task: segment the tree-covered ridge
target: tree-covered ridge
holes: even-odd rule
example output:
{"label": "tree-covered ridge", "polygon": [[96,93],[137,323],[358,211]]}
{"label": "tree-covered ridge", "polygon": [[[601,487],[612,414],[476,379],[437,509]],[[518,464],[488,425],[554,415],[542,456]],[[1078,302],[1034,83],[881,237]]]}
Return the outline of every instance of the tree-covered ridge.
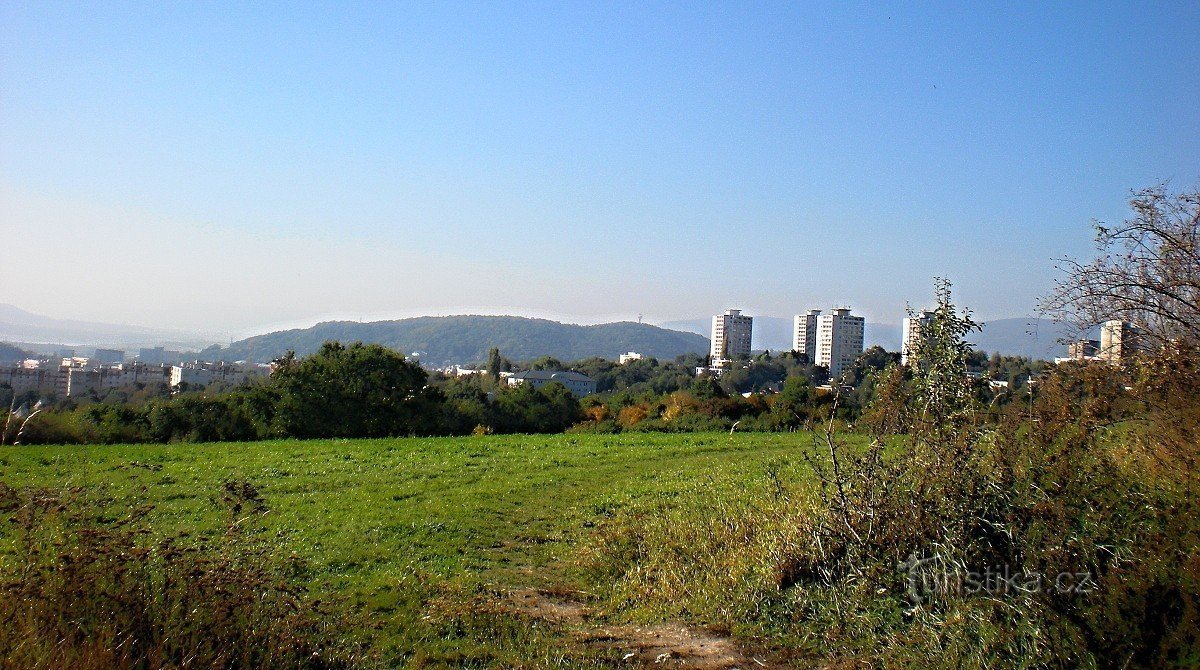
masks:
{"label": "tree-covered ridge", "polygon": [[14,345],[6,342],[0,342],[0,361],[14,361],[32,357],[33,354]]}
{"label": "tree-covered ridge", "polygon": [[321,323],[309,328],[274,332],[235,342],[224,348],[215,346],[201,353],[201,358],[269,362],[290,350],[301,356],[316,352],[325,341],[361,342],[379,344],[407,354],[420,351],[422,361],[435,365],[480,363],[487,360],[489,349],[497,347],[512,360],[529,360],[543,356],[551,356],[564,360],[577,360],[595,356],[613,358],[632,350],[654,357],[670,359],[683,354],[707,352],[709,339],[699,335],[669,330],[646,324],[622,322],[584,326],[523,317],[467,315],[463,316],[425,317],[364,323],[343,321]]}

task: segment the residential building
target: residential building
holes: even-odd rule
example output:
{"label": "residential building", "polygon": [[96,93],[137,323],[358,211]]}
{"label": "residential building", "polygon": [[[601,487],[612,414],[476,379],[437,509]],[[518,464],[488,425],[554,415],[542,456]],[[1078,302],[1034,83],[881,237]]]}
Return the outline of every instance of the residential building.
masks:
{"label": "residential building", "polygon": [[815,362],[816,354],[817,332],[817,322],[822,310],[812,309],[806,314],[794,316],[793,339],[792,350],[798,353],[805,354],[809,363]]}
{"label": "residential building", "polygon": [[149,385],[165,384],[169,381],[170,367],[161,365],[136,362],[115,366],[119,385],[124,386]]}
{"label": "residential building", "polygon": [[101,392],[116,388],[132,388],[162,384],[167,381],[167,368],[162,366],[133,363],[106,366],[86,365],[61,366],[60,371],[62,378],[62,391],[64,395],[76,397],[92,391]]}
{"label": "residential building", "polygon": [[538,370],[532,370],[513,374],[507,378],[507,383],[511,386],[518,386],[522,384],[529,384],[536,388],[540,388],[552,382],[557,382],[563,385],[574,395],[578,397],[586,396],[596,392],[597,382],[589,377],[580,373],[572,371]]}
{"label": "residential building", "polygon": [[742,315],[740,310],[730,309],[723,314],[714,316],[712,322],[712,331],[710,355],[713,365],[718,365],[735,358],[749,356],[751,351],[752,317]]}
{"label": "residential building", "polygon": [[250,379],[269,375],[271,367],[267,365],[253,365],[242,363],[210,362],[197,361],[170,367],[169,384],[172,388],[185,384],[193,388],[202,388],[217,382],[221,382],[231,385],[239,385]]}
{"label": "residential building", "polygon": [[1130,323],[1120,320],[1110,320],[1101,324],[1099,349],[1096,355],[1100,359],[1116,365],[1123,364],[1139,347],[1138,329]]}
{"label": "residential building", "polygon": [[184,354],[179,351],[166,350],[163,346],[149,348],[140,348],[137,356],[137,360],[142,363],[153,364],[177,365],[184,360]]}
{"label": "residential building", "polygon": [[134,388],[162,384],[167,382],[168,368],[158,365],[149,365],[137,363],[110,366],[88,367],[65,367],[66,387],[65,396],[78,396],[91,391],[101,392],[117,388]]}
{"label": "residential building", "polygon": [[643,354],[631,351],[620,355],[619,358],[619,364],[623,365],[629,362],[637,360],[643,360],[644,356]]}
{"label": "residential building", "polygon": [[16,366],[7,366],[0,369],[0,384],[6,384],[17,394],[35,391],[48,395],[53,394],[65,395],[66,390],[65,369],[60,366],[52,367],[22,365]]}
{"label": "residential building", "polygon": [[104,364],[116,364],[123,363],[125,358],[125,352],[121,350],[97,348],[93,357],[93,362]]}
{"label": "residential building", "polygon": [[828,368],[832,379],[837,379],[845,371],[849,369],[863,352],[865,324],[865,318],[851,315],[849,308],[836,308],[829,314],[823,314],[818,317],[817,340],[815,364],[824,366]]}
{"label": "residential building", "polygon": [[935,313],[931,311],[925,310],[903,319],[902,334],[901,365],[908,365],[916,352],[921,338],[923,329],[932,319]]}

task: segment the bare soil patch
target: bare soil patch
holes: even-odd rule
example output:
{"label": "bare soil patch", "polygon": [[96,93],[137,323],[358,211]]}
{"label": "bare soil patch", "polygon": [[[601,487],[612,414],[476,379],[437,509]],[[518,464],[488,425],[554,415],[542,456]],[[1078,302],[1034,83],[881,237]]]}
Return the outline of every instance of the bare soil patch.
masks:
{"label": "bare soil patch", "polygon": [[648,625],[608,625],[595,621],[595,612],[589,607],[562,594],[540,589],[524,588],[507,592],[504,607],[522,616],[554,622],[571,627],[582,643],[614,649],[623,653],[623,658],[632,664],[665,667],[693,668],[701,670],[749,670],[755,668],[775,669],[789,667],[745,652],[737,643],[725,636],[677,622]]}

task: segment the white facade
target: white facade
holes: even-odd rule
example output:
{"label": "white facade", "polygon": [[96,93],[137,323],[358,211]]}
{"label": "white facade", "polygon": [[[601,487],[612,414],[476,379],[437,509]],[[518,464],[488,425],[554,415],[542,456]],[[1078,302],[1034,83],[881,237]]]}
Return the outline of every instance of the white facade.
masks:
{"label": "white facade", "polygon": [[161,384],[167,382],[167,367],[135,363],[111,366],[91,367],[73,367],[63,368],[66,381],[65,395],[70,396],[78,396],[91,391],[104,391],[117,388],[131,388]]}
{"label": "white facade", "polygon": [[723,314],[713,317],[710,356],[714,365],[741,356],[749,356],[751,351],[752,317],[742,315],[740,310],[730,309]]}
{"label": "white facade", "polygon": [[204,387],[219,381],[234,385],[238,385],[252,378],[270,375],[270,366],[203,362],[196,362],[170,367],[169,386],[176,387],[183,384],[193,387]]}
{"label": "white facade", "polygon": [[467,377],[476,375],[485,374],[485,370],[458,365],[456,364],[442,369],[441,371],[449,376],[458,377]]}
{"label": "white facade", "polygon": [[28,361],[17,367],[0,368],[0,384],[7,384],[19,393],[30,391],[58,394],[64,396],[79,396],[92,391],[99,392],[117,388],[135,388],[139,386],[150,386],[165,383],[168,379],[168,369],[162,366],[137,363],[114,365],[98,365],[83,358],[65,358],[60,365],[52,366],[36,361]]}
{"label": "white facade", "polygon": [[857,316],[851,316],[849,308],[837,308],[831,314],[819,315],[815,364],[826,366],[829,370],[831,378],[836,379],[845,371],[849,369],[862,353],[864,344],[865,318]]}
{"label": "white facade", "polygon": [[640,353],[634,352],[626,352],[628,353],[621,354],[619,358],[619,364],[623,365],[629,362],[637,360],[644,360],[644,355]]}
{"label": "white facade", "polygon": [[805,314],[794,316],[793,327],[793,339],[792,350],[798,353],[802,353],[807,356],[809,363],[814,363],[816,356],[817,330],[818,320],[821,310],[814,309]]}
{"label": "white facade", "polygon": [[30,391],[36,391],[47,394],[51,393],[66,394],[66,373],[68,369],[60,366],[54,367],[31,366],[23,365],[0,368],[0,384],[8,384],[17,395]]}
{"label": "white facade", "polygon": [[901,365],[908,365],[911,357],[915,354],[923,327],[930,322],[933,317],[934,313],[930,311],[923,311],[914,316],[906,317],[903,321],[903,330],[901,354]]}
{"label": "white facade", "polygon": [[1139,349],[1138,332],[1135,326],[1122,320],[1110,320],[1101,324],[1100,331],[1100,345],[1096,357],[1114,364],[1120,364]]}

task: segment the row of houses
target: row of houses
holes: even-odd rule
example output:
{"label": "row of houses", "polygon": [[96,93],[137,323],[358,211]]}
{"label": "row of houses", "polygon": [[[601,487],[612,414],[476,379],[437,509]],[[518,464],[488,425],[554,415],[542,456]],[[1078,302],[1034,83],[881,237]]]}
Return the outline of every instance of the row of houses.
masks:
{"label": "row of houses", "polygon": [[0,384],[9,386],[18,394],[32,391],[66,397],[79,396],[94,392],[99,393],[118,388],[132,389],[163,384],[175,389],[201,389],[217,382],[235,386],[254,378],[269,375],[271,366],[237,363],[198,361],[176,365],[149,364],[140,362],[111,364],[80,357],[66,357],[57,362],[33,359],[14,365],[0,367]]}

